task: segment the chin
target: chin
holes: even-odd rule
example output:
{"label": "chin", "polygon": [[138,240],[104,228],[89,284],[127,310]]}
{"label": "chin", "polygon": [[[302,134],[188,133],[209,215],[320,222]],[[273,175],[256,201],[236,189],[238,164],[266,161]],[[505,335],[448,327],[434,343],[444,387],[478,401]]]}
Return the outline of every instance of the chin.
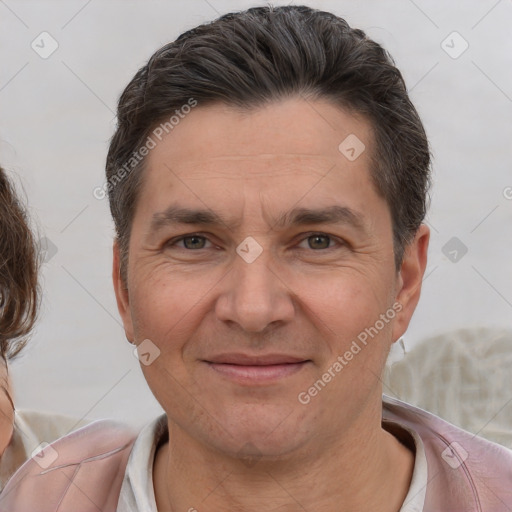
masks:
{"label": "chin", "polygon": [[225,431],[219,432],[221,436],[214,440],[210,438],[210,443],[214,444],[217,449],[236,458],[256,458],[277,459],[301,447],[306,441],[302,419],[298,417],[298,413],[289,407],[247,404],[249,405],[237,407],[235,411],[231,410],[229,414],[224,414],[218,422],[225,427]]}

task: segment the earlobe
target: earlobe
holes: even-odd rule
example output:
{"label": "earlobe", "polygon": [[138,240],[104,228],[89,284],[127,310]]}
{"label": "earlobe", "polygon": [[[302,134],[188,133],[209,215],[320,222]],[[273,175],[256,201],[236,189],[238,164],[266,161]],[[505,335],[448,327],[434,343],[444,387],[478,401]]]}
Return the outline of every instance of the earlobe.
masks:
{"label": "earlobe", "polygon": [[130,343],[134,343],[133,322],[132,324],[131,311],[129,301],[129,292],[126,284],[121,276],[120,265],[120,251],[118,243],[114,241],[113,250],[113,266],[112,277],[118,310],[121,316],[123,322],[126,338]]}
{"label": "earlobe", "polygon": [[420,298],[422,282],[427,263],[427,256],[430,234],[430,230],[427,225],[422,224],[419,228],[413,240],[405,249],[403,260],[397,279],[396,297],[395,301],[401,304],[401,312],[396,316],[393,328],[393,341],[397,340],[405,333]]}

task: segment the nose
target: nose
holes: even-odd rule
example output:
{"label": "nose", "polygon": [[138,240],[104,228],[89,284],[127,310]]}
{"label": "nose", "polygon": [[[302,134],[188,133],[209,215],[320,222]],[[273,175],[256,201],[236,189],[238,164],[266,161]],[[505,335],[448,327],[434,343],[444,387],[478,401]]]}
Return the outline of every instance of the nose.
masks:
{"label": "nose", "polygon": [[294,317],[295,311],[293,293],[273,265],[270,256],[265,251],[254,261],[249,263],[239,256],[235,257],[234,267],[223,282],[223,288],[217,299],[215,311],[218,319],[227,322],[233,322],[239,325],[244,331],[256,333],[263,331],[272,324],[289,322]]}

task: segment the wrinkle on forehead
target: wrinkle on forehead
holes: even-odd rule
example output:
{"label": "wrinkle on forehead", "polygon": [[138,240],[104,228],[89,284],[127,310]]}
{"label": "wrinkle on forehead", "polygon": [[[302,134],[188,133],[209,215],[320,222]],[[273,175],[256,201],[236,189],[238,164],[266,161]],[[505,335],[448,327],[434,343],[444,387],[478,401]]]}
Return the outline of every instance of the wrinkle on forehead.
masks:
{"label": "wrinkle on forehead", "polygon": [[236,179],[241,178],[247,179],[252,177],[269,176],[305,175],[324,176],[336,163],[333,159],[320,155],[298,154],[258,154],[256,155],[227,155],[214,157],[189,159],[180,162],[178,166],[171,169],[180,178],[193,180],[209,178],[213,179],[218,178]]}

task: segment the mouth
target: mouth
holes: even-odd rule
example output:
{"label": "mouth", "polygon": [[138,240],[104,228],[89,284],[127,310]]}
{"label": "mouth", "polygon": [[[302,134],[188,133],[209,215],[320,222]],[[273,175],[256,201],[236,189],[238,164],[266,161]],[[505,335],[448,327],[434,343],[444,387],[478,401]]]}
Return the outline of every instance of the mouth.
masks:
{"label": "mouth", "polygon": [[300,371],[312,360],[285,355],[273,354],[262,356],[250,356],[242,354],[225,354],[204,361],[211,369],[219,374],[223,377],[243,385],[273,384]]}

